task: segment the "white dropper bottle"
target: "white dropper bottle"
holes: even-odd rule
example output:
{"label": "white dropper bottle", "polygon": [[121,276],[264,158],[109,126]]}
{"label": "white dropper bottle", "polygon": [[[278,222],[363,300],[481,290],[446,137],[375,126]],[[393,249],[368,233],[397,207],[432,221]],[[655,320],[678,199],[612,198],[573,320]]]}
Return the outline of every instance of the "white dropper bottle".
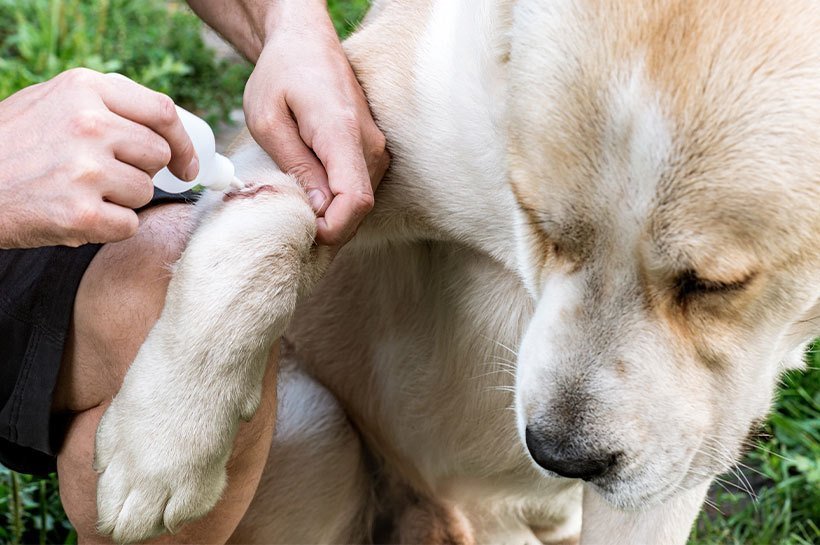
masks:
{"label": "white dropper bottle", "polygon": [[209,125],[202,119],[182,108],[177,105],[176,110],[185,129],[190,138],[199,159],[199,173],[193,181],[185,181],[178,178],[165,167],[153,177],[154,186],[169,193],[181,193],[190,189],[197,185],[201,185],[215,191],[224,191],[230,187],[242,188],[243,184],[235,175],[235,168],[233,164],[228,158],[216,153],[215,146],[215,137]]}

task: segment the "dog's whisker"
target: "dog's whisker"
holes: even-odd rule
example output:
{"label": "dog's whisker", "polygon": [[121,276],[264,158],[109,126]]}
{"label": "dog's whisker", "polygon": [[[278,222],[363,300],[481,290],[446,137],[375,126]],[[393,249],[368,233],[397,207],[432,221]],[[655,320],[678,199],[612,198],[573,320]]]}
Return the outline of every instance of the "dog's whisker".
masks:
{"label": "dog's whisker", "polygon": [[769,477],[759,470],[744,463],[740,461],[736,461],[736,465],[746,470],[756,474],[763,477],[767,478]]}
{"label": "dog's whisker", "polygon": [[497,346],[505,350],[510,353],[513,357],[518,358],[518,351],[513,349],[505,344],[497,340],[490,338],[486,336],[481,335],[486,339],[492,342]]}
{"label": "dog's whisker", "polygon": [[[751,483],[738,465],[751,469],[735,459],[728,448],[715,438],[712,438],[712,444],[707,444],[703,445],[711,450],[712,454],[699,448],[700,453],[716,461],[722,466],[726,466],[726,471],[730,473],[739,484],[729,483],[748,495],[757,506],[757,495]],[[758,471],[759,475],[764,475]],[[716,480],[721,479],[716,476]]]}
{"label": "dog's whisker", "polygon": [[[759,442],[752,441],[744,439],[741,443],[743,446],[757,450],[766,454],[774,456],[790,463],[795,463],[794,459],[773,451],[769,449]],[[771,434],[763,433],[759,435],[763,438],[771,438]],[[710,440],[719,441],[718,437],[712,436],[707,436]]]}
{"label": "dog's whisker", "polygon": [[500,374],[509,375],[507,376],[515,377],[515,373],[507,369],[498,369],[481,374],[477,375],[471,377],[470,380],[477,380],[488,377],[492,376],[496,376]]}
{"label": "dog's whisker", "polygon": [[718,512],[721,516],[725,516],[722,510],[718,507],[717,503],[711,500],[708,497],[704,499],[704,504],[714,510]]}
{"label": "dog's whisker", "polygon": [[510,386],[491,386],[485,391],[489,391],[502,392],[515,394],[515,388]]}
{"label": "dog's whisker", "polygon": [[[724,515],[723,511],[718,507],[717,503],[708,498],[708,496],[704,498],[704,504],[718,512],[722,516]],[[675,487],[675,493],[682,492],[687,492],[687,489],[683,485],[679,484]],[[709,477],[705,475],[701,475],[696,472],[693,474],[697,475],[707,478]],[[731,492],[724,487],[724,490],[731,494]],[[716,483],[721,487],[720,483]]]}
{"label": "dog's whisker", "polygon": [[721,457],[719,457],[699,449],[698,453],[704,456],[715,463],[716,467],[714,468],[716,472],[725,473],[731,471],[732,462],[728,461]]}
{"label": "dog's whisker", "polygon": [[729,487],[744,493],[748,493],[746,489],[737,483],[724,479],[718,476],[714,476],[709,474],[705,474],[695,471],[689,471],[694,475],[707,479],[709,479],[729,494],[736,494]]}
{"label": "dog's whisker", "polygon": [[761,445],[757,445],[756,448],[765,453],[776,457],[782,459],[780,460],[786,461],[791,463],[795,463],[794,459],[775,452]]}
{"label": "dog's whisker", "polygon": [[493,359],[488,361],[483,364],[486,365],[495,365],[504,367],[512,369],[516,369],[517,367],[516,362],[508,360],[502,359],[497,359]]}

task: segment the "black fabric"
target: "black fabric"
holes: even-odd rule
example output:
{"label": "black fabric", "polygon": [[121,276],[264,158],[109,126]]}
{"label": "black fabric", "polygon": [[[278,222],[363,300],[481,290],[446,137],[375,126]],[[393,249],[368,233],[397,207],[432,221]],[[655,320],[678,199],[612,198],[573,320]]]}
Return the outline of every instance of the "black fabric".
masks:
{"label": "black fabric", "polygon": [[[44,475],[56,470],[56,456],[64,437],[64,421],[51,415],[51,403],[78,287],[85,271],[102,245],[90,244],[78,248],[52,247],[23,250],[0,250],[0,464],[18,472]],[[192,202],[196,197],[191,192],[177,195],[155,190],[154,198],[145,208],[168,202]]]}

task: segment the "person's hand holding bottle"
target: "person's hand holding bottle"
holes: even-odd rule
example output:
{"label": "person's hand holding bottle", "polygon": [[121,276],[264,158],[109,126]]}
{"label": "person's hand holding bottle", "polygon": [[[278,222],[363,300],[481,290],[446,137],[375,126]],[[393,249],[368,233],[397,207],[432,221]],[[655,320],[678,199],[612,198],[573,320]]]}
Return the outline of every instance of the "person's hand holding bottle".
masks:
{"label": "person's hand holding bottle", "polygon": [[104,75],[87,69],[73,69],[43,83],[29,87],[0,102],[0,224],[0,248],[26,248],[54,245],[78,246],[87,243],[111,242],[129,238],[137,232],[138,219],[134,209],[147,204],[153,195],[152,175],[167,165],[179,178],[192,179],[198,174],[198,161],[190,140],[181,123],[171,99],[117,74]]}

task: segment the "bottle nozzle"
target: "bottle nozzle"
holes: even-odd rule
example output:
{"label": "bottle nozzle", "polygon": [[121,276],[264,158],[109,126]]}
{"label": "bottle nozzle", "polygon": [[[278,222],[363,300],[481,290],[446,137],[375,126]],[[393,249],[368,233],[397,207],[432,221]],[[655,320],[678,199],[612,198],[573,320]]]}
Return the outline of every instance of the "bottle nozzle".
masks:
{"label": "bottle nozzle", "polygon": [[238,181],[235,175],[235,168],[232,162],[226,157],[220,154],[215,154],[213,162],[211,166],[213,170],[210,174],[210,182],[203,185],[212,190],[219,191],[223,191],[234,185],[235,181]]}

